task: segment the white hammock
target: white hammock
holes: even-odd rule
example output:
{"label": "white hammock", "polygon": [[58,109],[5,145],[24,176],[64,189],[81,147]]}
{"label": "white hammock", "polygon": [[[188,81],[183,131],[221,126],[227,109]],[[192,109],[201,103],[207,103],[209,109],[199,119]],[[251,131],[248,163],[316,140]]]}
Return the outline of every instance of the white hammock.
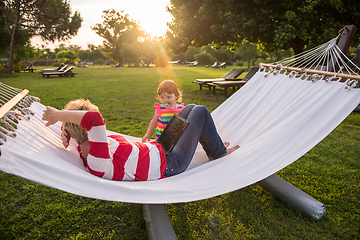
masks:
{"label": "white hammock", "polygon": [[[41,119],[44,105],[34,102],[29,108],[36,112],[30,121],[21,120],[16,131],[17,138],[8,138],[6,143],[1,146],[0,170],[19,176],[44,185],[82,196],[105,200],[138,203],[169,203],[186,202],[209,198],[239,189],[257,182],[277,172],[302,156],[324,138],[350,114],[360,101],[360,92],[358,88],[347,87],[346,83],[320,80],[315,82],[280,74],[268,74],[262,70],[256,73],[248,83],[217,108],[212,114],[222,140],[241,145],[240,149],[225,157],[209,162],[201,148],[198,149],[190,166],[184,173],[161,180],[144,182],[135,181],[131,182],[105,180],[89,174],[84,168],[76,150],[76,143],[72,141],[68,151],[63,148],[59,138],[60,123],[47,128]],[[128,137],[135,141],[140,139]]]}

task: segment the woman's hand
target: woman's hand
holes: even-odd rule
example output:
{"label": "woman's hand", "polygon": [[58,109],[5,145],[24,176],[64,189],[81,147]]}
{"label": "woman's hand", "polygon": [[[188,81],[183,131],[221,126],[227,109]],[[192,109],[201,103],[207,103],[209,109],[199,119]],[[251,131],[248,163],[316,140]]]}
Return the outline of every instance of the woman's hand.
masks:
{"label": "woman's hand", "polygon": [[61,138],[63,146],[66,148],[69,146],[69,142],[71,137],[70,136],[66,131],[62,130],[61,134]]}
{"label": "woman's hand", "polygon": [[52,107],[48,106],[46,106],[46,111],[45,109],[43,115],[42,119],[43,121],[47,121],[47,123],[45,123],[45,126],[49,126],[54,124],[58,121],[57,116],[57,112],[59,112],[60,111]]}

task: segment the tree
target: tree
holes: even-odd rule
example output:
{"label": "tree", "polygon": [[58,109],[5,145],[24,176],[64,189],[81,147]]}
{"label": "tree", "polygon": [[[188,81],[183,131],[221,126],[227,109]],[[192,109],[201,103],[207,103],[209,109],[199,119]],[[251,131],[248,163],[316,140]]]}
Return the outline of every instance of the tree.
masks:
{"label": "tree", "polygon": [[111,51],[111,57],[115,60],[121,63],[124,58],[122,54],[122,48],[124,43],[131,44],[144,34],[138,25],[136,21],[130,19],[129,15],[124,13],[122,9],[119,13],[113,9],[111,10],[104,10],[102,15],[103,23],[99,23],[92,27],[91,29],[95,31],[99,36],[105,39],[104,42],[105,48],[107,48],[107,51]]}
{"label": "tree", "polygon": [[25,31],[29,33],[33,36],[37,35],[41,36],[43,40],[48,40],[54,42],[56,39],[61,41],[68,39],[77,34],[78,30],[81,26],[82,19],[79,13],[75,11],[74,15],[71,16],[71,11],[70,6],[67,0],[2,0],[2,11],[4,18],[7,31],[11,37],[11,41],[9,51],[9,61],[7,73],[11,73],[13,68],[15,46],[19,31]]}
{"label": "tree", "polygon": [[75,53],[71,50],[65,50],[67,51],[63,51],[56,54],[56,57],[59,63],[64,62],[65,62],[69,61],[70,63],[74,63],[75,60],[77,60],[77,57]]}
{"label": "tree", "polygon": [[[357,0],[317,0],[313,1],[293,0],[285,0],[275,3],[269,0],[200,0],[196,1],[188,0],[171,0],[171,4],[168,10],[173,16],[173,20],[169,25],[170,30],[167,34],[169,38],[173,41],[177,51],[182,51],[188,46],[203,46],[209,43],[215,43],[221,45],[241,44],[242,40],[246,40],[252,43],[262,43],[268,52],[272,52],[279,49],[287,50],[290,46],[296,54],[302,52],[304,48],[318,45],[335,36],[344,25],[354,24],[355,26],[360,27],[360,5]],[[360,43],[360,36],[353,41],[354,45]]]}
{"label": "tree", "polygon": [[259,50],[258,50],[256,45],[246,41],[243,41],[243,42],[239,47],[235,53],[235,55],[245,60],[248,64],[248,67],[250,70],[251,60],[255,60],[254,63],[259,56]]}
{"label": "tree", "polygon": [[207,45],[202,47],[201,50],[209,53],[214,57],[216,61],[221,62],[226,62],[229,64],[232,62],[233,58],[233,54],[228,48],[223,46],[223,47],[218,48],[213,44],[209,44]]}
{"label": "tree", "polygon": [[128,65],[128,66],[132,66],[135,62],[139,63],[140,54],[140,47],[138,43],[137,45],[135,41],[133,44],[124,43],[122,47],[122,54],[123,54]]}
{"label": "tree", "polygon": [[[201,51],[201,49],[200,48],[196,48],[192,46],[191,45],[185,53],[184,56],[184,60],[187,61],[194,61],[195,59],[195,55],[199,54]],[[213,60],[214,59],[210,60],[213,61]]]}
{"label": "tree", "polygon": [[153,62],[156,56],[161,48],[161,45],[160,40],[152,39],[149,36],[142,41],[140,42],[141,60],[142,65],[148,67],[150,66],[151,62]]}
{"label": "tree", "polygon": [[[19,31],[17,37],[15,44],[15,48],[14,53],[16,57],[17,62],[25,60],[32,55],[33,49],[31,48],[30,41],[31,35],[28,33],[24,31]],[[9,35],[7,30],[5,26],[5,20],[3,15],[0,15],[0,57],[2,58],[6,57],[7,59],[9,55],[9,48],[11,41],[11,36]],[[16,69],[20,71],[20,67],[16,67],[18,68]]]}
{"label": "tree", "polygon": [[81,61],[89,62],[93,62],[98,59],[105,59],[105,57],[100,48],[100,46],[96,46],[88,43],[87,48],[86,50],[80,50],[79,48],[79,51],[75,53]]}
{"label": "tree", "polygon": [[205,51],[203,51],[199,53],[194,55],[195,60],[199,62],[199,64],[212,64],[215,60],[215,58],[209,53]]}
{"label": "tree", "polygon": [[[11,36],[9,35],[7,30],[5,26],[5,21],[3,17],[4,16],[0,16],[0,53],[1,57],[8,57],[10,42],[11,44]],[[20,51],[20,48],[26,47],[30,45],[30,41],[31,35],[28,33],[24,31],[19,31],[17,37],[15,44],[15,52],[16,54],[20,54],[19,49]],[[22,59],[17,59],[20,60]]]}

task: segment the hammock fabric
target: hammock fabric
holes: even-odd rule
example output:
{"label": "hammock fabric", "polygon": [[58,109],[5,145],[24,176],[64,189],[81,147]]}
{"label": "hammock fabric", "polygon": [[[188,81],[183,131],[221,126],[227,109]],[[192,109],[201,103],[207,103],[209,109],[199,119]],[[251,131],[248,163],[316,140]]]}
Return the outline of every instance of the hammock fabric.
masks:
{"label": "hammock fabric", "polygon": [[[44,106],[35,102],[29,107],[37,113],[28,121],[22,119],[18,125],[17,138],[8,138],[7,142],[1,146],[0,170],[19,176],[44,185],[82,196],[104,200],[137,203],[171,203],[195,201],[231,192],[257,182],[275,173],[298,159],[324,138],[350,114],[360,101],[360,90],[355,88],[347,88],[345,83],[334,81],[327,82],[322,80],[314,82],[290,77],[283,74],[268,74],[264,71],[258,71],[247,84],[229,98],[212,113],[222,139],[233,144],[238,144],[242,147],[230,155],[213,161],[208,161],[201,147],[199,147],[190,166],[185,172],[175,176],[155,181],[142,182],[136,181],[130,182],[105,180],[89,174],[84,168],[76,150],[76,143],[72,141],[68,150],[63,148],[60,139],[60,123],[47,128],[41,119]],[[132,142],[141,140],[128,136]]]}

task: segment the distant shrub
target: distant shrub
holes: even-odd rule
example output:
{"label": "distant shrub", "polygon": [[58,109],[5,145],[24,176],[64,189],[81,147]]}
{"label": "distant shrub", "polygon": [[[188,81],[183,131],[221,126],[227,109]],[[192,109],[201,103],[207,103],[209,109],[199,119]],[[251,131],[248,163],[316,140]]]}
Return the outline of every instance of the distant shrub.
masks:
{"label": "distant shrub", "polygon": [[115,64],[115,61],[112,59],[108,59],[104,62],[108,65],[112,65]]}
{"label": "distant shrub", "polygon": [[20,64],[14,64],[13,69],[14,72],[19,73],[20,73],[22,68],[21,68]]}
{"label": "distant shrub", "polygon": [[102,65],[106,62],[101,58],[97,59],[93,62],[95,63],[93,64]]}
{"label": "distant shrub", "polygon": [[204,51],[197,54],[194,56],[195,60],[199,62],[199,64],[210,64],[214,63],[215,59],[210,53]]}
{"label": "distant shrub", "polygon": [[235,63],[236,66],[244,66],[244,62],[242,61],[237,60]]}

